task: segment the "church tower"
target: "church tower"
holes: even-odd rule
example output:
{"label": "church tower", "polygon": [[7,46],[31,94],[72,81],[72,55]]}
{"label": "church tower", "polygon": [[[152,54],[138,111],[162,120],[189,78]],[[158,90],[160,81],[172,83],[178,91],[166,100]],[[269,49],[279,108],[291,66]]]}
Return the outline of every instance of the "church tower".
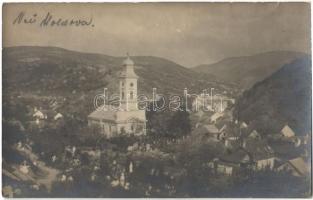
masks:
{"label": "church tower", "polygon": [[123,62],[123,67],[122,71],[119,76],[119,85],[120,105],[120,109],[116,110],[97,109],[88,116],[88,124],[91,126],[98,126],[103,134],[104,134],[108,137],[114,137],[120,135],[130,134],[139,135],[146,135],[146,121],[145,110],[138,109],[137,92],[137,83],[138,77],[134,71],[134,63],[127,54],[127,58]]}
{"label": "church tower", "polygon": [[138,76],[135,74],[134,69],[134,63],[130,58],[128,54],[127,53],[127,57],[123,62],[123,68],[121,73],[119,77],[119,81],[120,99],[120,108],[125,111],[127,111],[138,110],[137,93],[137,84]]}

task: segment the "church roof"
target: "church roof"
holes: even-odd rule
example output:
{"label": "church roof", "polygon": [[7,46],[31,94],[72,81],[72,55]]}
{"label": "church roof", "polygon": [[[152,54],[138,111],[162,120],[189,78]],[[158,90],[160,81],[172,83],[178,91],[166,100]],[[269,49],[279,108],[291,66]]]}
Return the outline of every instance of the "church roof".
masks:
{"label": "church roof", "polygon": [[[120,110],[108,110],[105,108],[101,107],[99,108],[88,115],[88,118],[94,120],[116,122],[120,121],[118,115],[117,117],[117,112],[122,111]],[[138,119],[136,115],[131,115],[133,116],[129,116],[128,119],[125,120],[128,122],[142,122],[143,120],[139,118]],[[127,112],[129,111],[125,111],[123,112]]]}
{"label": "church roof", "polygon": [[123,65],[124,67],[122,71],[119,76],[121,78],[126,78],[124,77],[131,78],[137,78],[139,77],[135,74],[134,69],[134,63],[130,58],[128,54],[127,57],[123,62]]}
{"label": "church roof", "polygon": [[123,65],[134,65],[133,59],[132,61],[128,55],[127,58],[123,61]]}
{"label": "church roof", "polygon": [[90,118],[98,120],[115,121],[116,119],[116,111],[100,109],[98,109],[96,110],[89,115],[88,118]]}

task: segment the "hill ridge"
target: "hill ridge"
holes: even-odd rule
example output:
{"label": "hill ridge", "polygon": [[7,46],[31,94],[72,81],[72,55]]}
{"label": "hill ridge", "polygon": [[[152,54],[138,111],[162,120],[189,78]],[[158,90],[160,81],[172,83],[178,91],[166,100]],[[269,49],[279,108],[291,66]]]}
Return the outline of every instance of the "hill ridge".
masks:
{"label": "hill ridge", "polygon": [[286,64],[271,76],[257,83],[250,89],[244,92],[237,102],[234,113],[238,115],[239,118],[251,124],[259,131],[266,134],[278,133],[283,126],[287,124],[294,128],[299,135],[303,135],[307,133],[311,130],[311,68],[311,60],[309,56],[297,59],[290,63]]}
{"label": "hill ridge", "polygon": [[218,79],[225,82],[238,84],[242,89],[248,89],[252,87],[256,82],[261,81],[275,72],[285,64],[289,63],[298,58],[300,58],[309,55],[301,52],[289,51],[272,51],[268,52],[264,52],[259,54],[255,54],[250,56],[246,56],[226,58],[218,62],[206,65],[207,64],[200,65],[191,69],[195,71],[214,75]]}

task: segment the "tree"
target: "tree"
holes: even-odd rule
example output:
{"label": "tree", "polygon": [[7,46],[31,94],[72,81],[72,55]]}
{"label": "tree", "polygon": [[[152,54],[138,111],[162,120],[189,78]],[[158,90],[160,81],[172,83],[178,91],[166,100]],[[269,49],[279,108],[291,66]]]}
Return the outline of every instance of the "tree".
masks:
{"label": "tree", "polygon": [[150,109],[148,109],[147,114],[147,122],[148,120],[147,127],[148,131],[153,134],[157,134],[159,136],[163,136],[173,138],[177,138],[191,133],[191,123],[189,118],[190,114],[186,110],[185,106],[181,105],[180,109],[176,111],[171,111],[167,109],[160,111],[153,111],[152,106],[150,103]]}
{"label": "tree", "polygon": [[191,125],[189,117],[189,113],[187,111],[183,110],[184,111],[176,111],[170,120],[169,120],[167,128],[168,128],[169,135],[173,137],[179,137],[190,134],[191,130]]}

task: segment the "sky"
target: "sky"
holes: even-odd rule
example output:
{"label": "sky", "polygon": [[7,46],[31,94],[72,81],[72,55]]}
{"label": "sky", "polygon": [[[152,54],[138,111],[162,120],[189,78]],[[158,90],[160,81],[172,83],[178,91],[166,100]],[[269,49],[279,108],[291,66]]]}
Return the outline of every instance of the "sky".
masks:
{"label": "sky", "polygon": [[[22,4],[6,4],[3,8],[3,46],[54,46],[84,52],[98,53],[115,56],[125,56],[127,51],[132,56],[156,56],[165,58],[187,67],[191,67],[201,64],[213,63],[228,57],[246,56],[264,52],[283,50],[310,53],[310,3],[293,3],[281,2],[279,3],[111,3],[43,4],[36,3]],[[91,26],[49,26],[41,27],[40,23],[48,13],[57,21],[60,17],[64,20],[79,19],[88,21],[92,19]],[[23,20],[28,19],[36,14],[35,23],[13,23],[22,11],[24,13]]]}

